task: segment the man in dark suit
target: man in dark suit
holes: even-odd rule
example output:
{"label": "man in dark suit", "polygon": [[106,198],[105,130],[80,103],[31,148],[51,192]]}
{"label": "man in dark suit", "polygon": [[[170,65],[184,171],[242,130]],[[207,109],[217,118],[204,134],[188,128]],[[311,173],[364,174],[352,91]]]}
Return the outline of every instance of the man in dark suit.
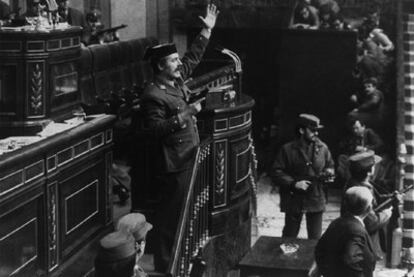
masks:
{"label": "man in dark suit", "polygon": [[180,59],[174,44],[163,44],[147,49],[145,56],[150,61],[154,74],[154,80],[146,87],[142,99],[142,106],[146,125],[152,132],[159,143],[159,153],[153,154],[161,157],[156,166],[159,173],[159,178],[161,182],[160,193],[162,197],[162,203],[158,211],[159,215],[154,230],[159,236],[159,249],[155,249],[154,263],[158,271],[165,271],[171,256],[171,252],[181,209],[190,180],[192,167],[194,163],[194,155],[199,143],[199,137],[195,120],[195,116],[201,109],[201,104],[198,102],[190,104],[189,99],[190,91],[185,85],[184,81],[189,78],[194,69],[200,61],[208,43],[212,29],[215,25],[218,12],[214,3],[207,6],[206,17],[199,17],[205,25],[184,57]]}
{"label": "man in dark suit", "polygon": [[[363,220],[368,214],[372,208],[371,204],[374,198],[368,188],[356,186],[348,189],[344,196],[344,200],[348,208],[348,213],[333,221],[317,243],[315,250],[315,259],[319,273],[326,277],[372,277],[376,261],[375,256],[370,237],[365,228]],[[315,272],[311,272],[310,276],[314,276]]]}

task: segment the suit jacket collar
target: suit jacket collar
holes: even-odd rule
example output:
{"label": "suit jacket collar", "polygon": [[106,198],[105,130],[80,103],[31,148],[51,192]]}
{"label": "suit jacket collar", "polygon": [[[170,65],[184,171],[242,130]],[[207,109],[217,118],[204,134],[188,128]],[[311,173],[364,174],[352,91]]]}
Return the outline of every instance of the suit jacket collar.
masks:
{"label": "suit jacket collar", "polygon": [[367,245],[371,252],[374,253],[374,249],[372,243],[371,238],[367,231],[365,227],[356,217],[349,213],[345,213],[347,214],[343,217],[349,220],[355,224],[358,224],[356,225],[361,226],[361,228],[363,231],[365,239],[367,243]]}

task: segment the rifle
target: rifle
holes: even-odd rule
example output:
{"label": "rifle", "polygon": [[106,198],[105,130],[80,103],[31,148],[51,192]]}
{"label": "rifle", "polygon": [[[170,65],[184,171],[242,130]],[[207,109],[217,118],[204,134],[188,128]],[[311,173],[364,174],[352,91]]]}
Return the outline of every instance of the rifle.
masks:
{"label": "rifle", "polygon": [[[374,209],[374,212],[378,212],[383,209],[383,208],[391,203],[395,200],[396,194],[394,193],[386,198],[389,198],[383,202]],[[414,188],[414,184],[411,185],[405,188],[401,191],[397,191],[401,194],[403,194],[409,191]]]}
{"label": "rifle", "polygon": [[111,33],[115,32],[120,29],[126,28],[129,25],[123,24],[118,26],[117,26],[101,30],[99,30],[96,32],[96,36],[98,36],[102,35],[106,33]]}

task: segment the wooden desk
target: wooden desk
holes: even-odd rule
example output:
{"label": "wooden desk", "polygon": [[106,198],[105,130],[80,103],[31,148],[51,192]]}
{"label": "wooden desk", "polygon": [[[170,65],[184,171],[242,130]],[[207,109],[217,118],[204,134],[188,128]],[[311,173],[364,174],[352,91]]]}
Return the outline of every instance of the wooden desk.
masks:
{"label": "wooden desk", "polygon": [[[252,248],[246,255],[239,264],[241,277],[251,277],[256,276],[265,277],[276,276],[291,277],[306,276],[312,264],[314,257],[314,248],[317,242],[316,240],[296,239],[275,237],[261,236]],[[289,242],[295,243],[299,245],[297,252],[290,254],[283,254],[280,245]]]}
{"label": "wooden desk", "polygon": [[62,276],[57,272],[66,266],[70,258],[112,226],[112,216],[111,189],[109,185],[109,172],[112,162],[112,146],[113,136],[112,127],[116,117],[112,115],[96,115],[82,124],[11,152],[0,155],[0,276],[50,276]]}

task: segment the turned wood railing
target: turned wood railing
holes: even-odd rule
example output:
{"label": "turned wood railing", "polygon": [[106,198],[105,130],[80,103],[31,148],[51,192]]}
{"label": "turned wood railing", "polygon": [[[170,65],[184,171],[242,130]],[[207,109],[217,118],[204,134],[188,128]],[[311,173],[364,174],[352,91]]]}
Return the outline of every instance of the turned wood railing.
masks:
{"label": "turned wood railing", "polygon": [[169,275],[182,277],[189,276],[193,265],[193,261],[207,242],[209,237],[209,183],[211,179],[210,175],[212,138],[209,138],[201,142],[196,155],[191,180],[181,212],[175,240],[173,248],[173,258],[170,263],[168,271]]}

